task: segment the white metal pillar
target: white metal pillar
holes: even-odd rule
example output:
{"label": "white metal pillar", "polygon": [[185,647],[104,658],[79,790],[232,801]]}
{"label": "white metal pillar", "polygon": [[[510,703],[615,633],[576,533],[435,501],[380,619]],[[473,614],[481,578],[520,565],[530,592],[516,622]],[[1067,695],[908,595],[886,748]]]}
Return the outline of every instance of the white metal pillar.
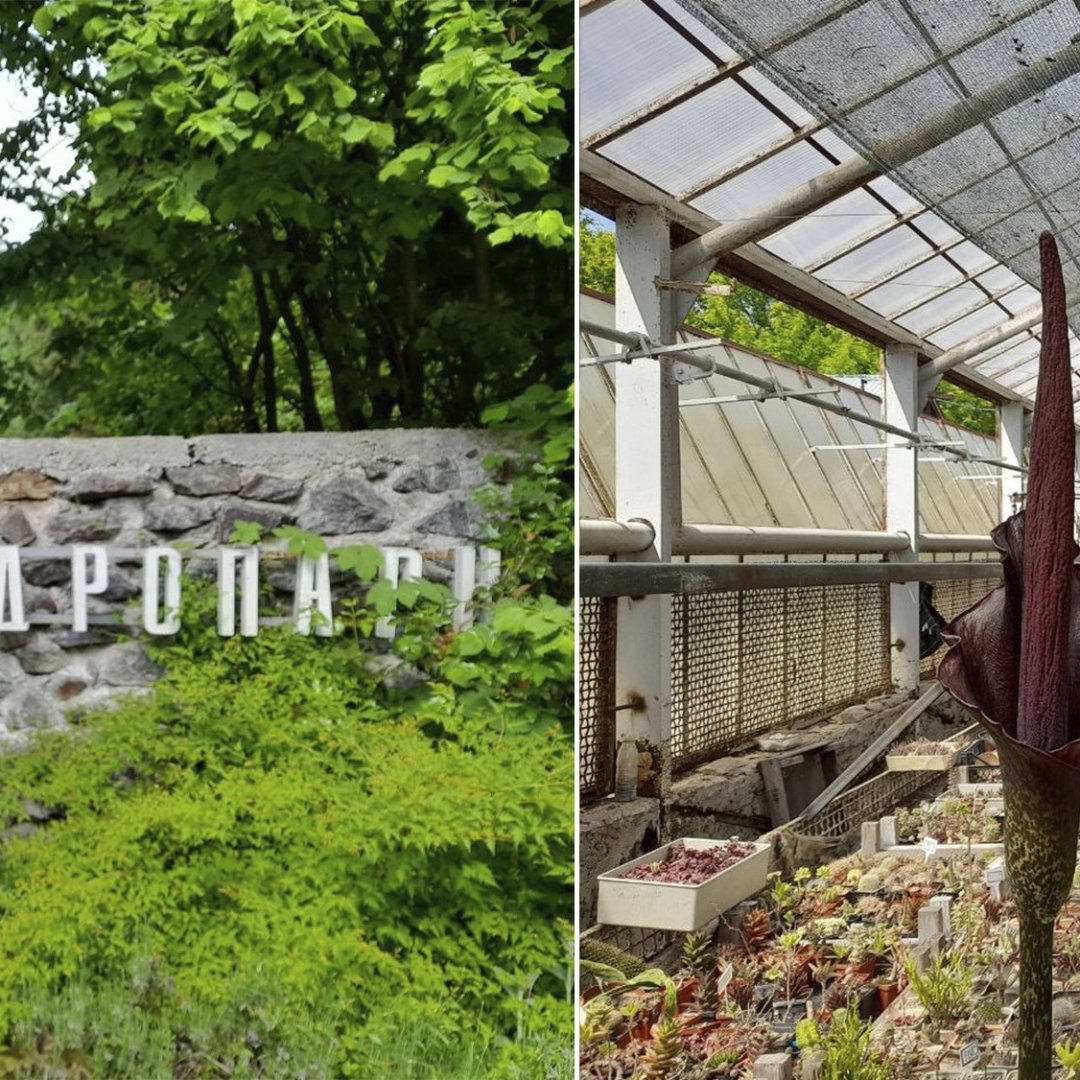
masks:
{"label": "white metal pillar", "polygon": [[[1025,428],[1024,408],[1022,402],[1006,402],[999,405],[999,448],[1002,461],[1008,464],[1023,465],[1024,432]],[[999,510],[1000,520],[1004,521],[1021,508],[1020,496],[1023,490],[1023,474],[1012,469],[1003,469],[1000,484],[1001,497]]]}
{"label": "white metal pillar", "polygon": [[[674,528],[681,522],[678,429],[678,392],[668,360],[643,357],[615,367],[616,517],[621,520],[645,519],[654,528],[654,542],[644,551],[618,556],[625,561],[669,561]],[[650,760],[648,775],[638,791],[661,798],[661,825],[664,829],[664,800],[671,776],[672,597],[650,596],[639,598],[621,597],[618,602],[616,692],[618,737],[632,736]],[[655,342],[670,343],[674,341],[673,293],[656,288],[656,280],[670,278],[669,219],[659,207],[626,205],[616,215],[616,326],[619,330],[643,333]]]}
{"label": "white metal pillar", "polygon": [[[891,561],[917,561],[919,552],[918,453],[902,436],[886,434],[885,475],[885,527],[887,531],[906,533],[910,539],[907,550],[889,555]],[[919,681],[919,631],[920,621],[919,582],[890,584],[890,633],[893,681],[901,689],[916,689]],[[914,346],[891,344],[885,350],[884,410],[886,422],[914,431],[918,430],[919,392],[917,354]]]}

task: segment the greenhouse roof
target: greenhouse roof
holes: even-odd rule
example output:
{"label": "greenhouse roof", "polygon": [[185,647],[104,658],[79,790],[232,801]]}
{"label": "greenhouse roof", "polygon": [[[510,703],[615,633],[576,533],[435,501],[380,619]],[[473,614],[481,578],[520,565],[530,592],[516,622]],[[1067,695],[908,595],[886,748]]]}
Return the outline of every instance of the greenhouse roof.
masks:
{"label": "greenhouse roof", "polygon": [[[658,203],[668,209],[676,226],[673,268],[678,277],[697,281],[713,265],[808,308],[874,341],[912,343],[937,374],[947,366],[951,380],[1001,401],[1032,398],[1038,364],[1038,234],[1049,229],[1058,239],[1071,298],[1080,298],[1080,12],[1074,0],[858,0],[810,3],[797,0],[581,0],[582,200],[601,209],[626,201]],[[1075,332],[1080,311],[1069,310]]]}

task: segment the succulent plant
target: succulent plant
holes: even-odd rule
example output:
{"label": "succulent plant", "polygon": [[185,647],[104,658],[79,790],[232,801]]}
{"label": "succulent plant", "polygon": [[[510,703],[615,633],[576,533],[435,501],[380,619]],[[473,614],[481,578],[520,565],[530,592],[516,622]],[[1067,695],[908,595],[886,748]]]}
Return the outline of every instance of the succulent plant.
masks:
{"label": "succulent plant", "polygon": [[652,1029],[652,1039],[643,1055],[641,1076],[649,1080],[662,1080],[672,1075],[679,1065],[684,1052],[681,1028],[677,1019],[670,1018],[659,1021]]}
{"label": "succulent plant", "polygon": [[762,908],[754,908],[744,917],[739,927],[739,931],[747,950],[752,950],[765,942],[772,932],[771,920],[767,912]]}
{"label": "succulent plant", "polygon": [[707,974],[715,964],[708,934],[690,933],[683,938],[681,956],[683,966],[688,970],[697,974]]}

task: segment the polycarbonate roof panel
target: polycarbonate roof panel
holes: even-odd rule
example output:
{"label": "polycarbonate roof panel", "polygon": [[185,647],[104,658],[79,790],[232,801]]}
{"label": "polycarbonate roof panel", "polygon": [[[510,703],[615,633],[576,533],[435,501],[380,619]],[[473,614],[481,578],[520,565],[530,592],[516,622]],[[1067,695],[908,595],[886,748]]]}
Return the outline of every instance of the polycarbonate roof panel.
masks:
{"label": "polycarbonate roof panel", "polygon": [[[784,386],[801,390],[835,390],[834,400],[850,408],[852,417],[832,415],[801,401],[777,400],[691,406],[689,400],[748,393],[747,385],[716,374],[680,387],[680,439],[683,515],[686,522],[875,530],[883,528],[883,453],[872,449],[881,443],[882,433],[857,422],[857,415],[880,416],[880,399],[854,386],[733,346],[703,349],[699,354],[761,377],[775,377]],[[583,517],[613,517],[615,502],[613,369],[593,367],[580,369],[582,492],[578,513]],[[926,462],[920,465],[922,525],[924,531],[984,535],[997,520],[998,483],[973,485],[958,478],[984,467],[951,457],[942,463]],[[918,430],[932,439],[961,443],[976,456],[997,456],[996,440],[923,416]],[[591,296],[581,296],[581,318],[601,325],[614,326],[614,305]],[[610,343],[583,335],[582,356],[610,351]],[[871,449],[827,449],[869,443]]]}
{"label": "polycarbonate roof panel", "polygon": [[[729,164],[735,164],[791,131],[790,127],[731,79],[725,81],[694,96],[682,107],[663,114],[606,145],[604,155],[632,170],[640,158],[649,158],[651,179],[667,190],[676,191],[692,187],[714,176]],[[716,137],[722,125],[723,142]],[[828,163],[823,160],[820,167],[823,171]]]}
{"label": "polycarbonate roof panel", "polygon": [[[758,240],[759,246],[943,349],[1025,307],[1034,294],[1018,288],[1003,295],[1012,275],[1038,286],[1037,234],[1050,227],[1058,234],[1070,296],[1080,294],[1080,184],[1075,165],[1080,155],[1080,14],[1074,0],[614,0],[584,7],[581,22],[581,129],[585,137],[618,123],[620,135],[592,146],[593,152],[687,207],[694,229],[755,217],[771,202],[860,154],[880,167],[883,175],[800,218],[772,220],[772,231]],[[916,127],[972,109],[972,95],[982,93],[987,104],[949,137],[910,141]],[[1048,69],[1048,56],[1061,68],[1054,84],[1027,93],[1028,68]],[[985,373],[1001,372],[1002,386],[1026,385],[1027,369],[987,363]],[[664,95],[670,98],[651,118],[640,111]],[[899,156],[891,139],[903,136],[913,151]],[[601,181],[619,187],[618,174],[608,173]],[[723,66],[742,57],[734,72]]]}
{"label": "polycarbonate roof panel", "polygon": [[[1065,228],[1041,193],[1067,182],[1075,171],[1075,158],[1067,154],[1051,155],[1032,176],[1021,155],[1076,127],[1080,111],[1080,50],[1074,41],[1080,30],[1080,12],[1071,0],[1047,0],[1043,4],[942,0],[868,0],[821,26],[822,4],[801,4],[803,31],[796,42],[778,49],[773,46],[780,27],[788,34],[795,8],[784,5],[787,15],[777,18],[776,6],[753,0],[682,0],[683,4],[797,98],[843,133],[853,147],[886,165],[889,175],[930,206],[939,207],[959,188],[997,170],[1009,182],[997,184],[998,198],[993,201],[954,200],[947,211],[953,224],[985,250],[1034,283],[1030,256],[1040,231],[1057,226],[1065,257],[1067,284],[1080,287],[1080,270],[1069,257],[1080,238]],[[992,103],[966,129],[946,139],[930,139],[912,159],[894,160],[888,140],[933,120],[987,91]],[[1003,87],[1051,57],[1061,70],[1052,87],[1025,95],[1014,105]],[[932,63],[925,73],[897,84],[897,74]],[[1008,218],[987,228],[986,218],[1005,211]],[[873,99],[853,108],[858,97],[873,94]]]}
{"label": "polycarbonate roof panel", "polygon": [[[754,212],[781,196],[792,187],[822,175],[833,167],[833,162],[823,153],[808,142],[801,142],[749,169],[730,181],[694,199],[691,205],[720,220],[729,221],[737,218],[755,216]],[[650,167],[650,179],[655,171]]]}
{"label": "polycarbonate roof panel", "polygon": [[[647,105],[671,89],[715,70],[715,64],[696,47],[676,34],[638,0],[613,0],[581,20],[579,46],[582,54],[588,53],[592,60],[581,72],[579,91],[582,99],[589,102],[589,110],[582,112],[582,136],[592,134]],[[646,55],[662,59],[662,63],[640,64],[641,58]],[[632,79],[627,78],[627,70],[635,72]]]}

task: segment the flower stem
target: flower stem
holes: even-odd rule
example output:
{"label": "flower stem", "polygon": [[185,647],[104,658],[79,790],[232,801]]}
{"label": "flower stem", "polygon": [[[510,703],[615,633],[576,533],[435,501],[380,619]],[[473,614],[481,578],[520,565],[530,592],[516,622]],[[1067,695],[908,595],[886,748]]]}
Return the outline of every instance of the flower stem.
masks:
{"label": "flower stem", "polygon": [[1002,775],[1008,826],[1006,836],[1006,861],[1019,917],[1020,933],[1020,995],[1019,1080],[1049,1080],[1051,1073],[1051,1026],[1054,919],[1068,896],[1076,866],[1076,839],[1080,825],[1080,794],[1073,785],[1034,782],[1011,747],[1001,746]]}
{"label": "flower stem", "polygon": [[1049,1080],[1051,1075],[1052,1007],[1052,966],[1053,922],[1048,923],[1028,918],[1020,918],[1020,989],[1019,1006],[1020,1022],[1019,1045],[1019,1080]]}

